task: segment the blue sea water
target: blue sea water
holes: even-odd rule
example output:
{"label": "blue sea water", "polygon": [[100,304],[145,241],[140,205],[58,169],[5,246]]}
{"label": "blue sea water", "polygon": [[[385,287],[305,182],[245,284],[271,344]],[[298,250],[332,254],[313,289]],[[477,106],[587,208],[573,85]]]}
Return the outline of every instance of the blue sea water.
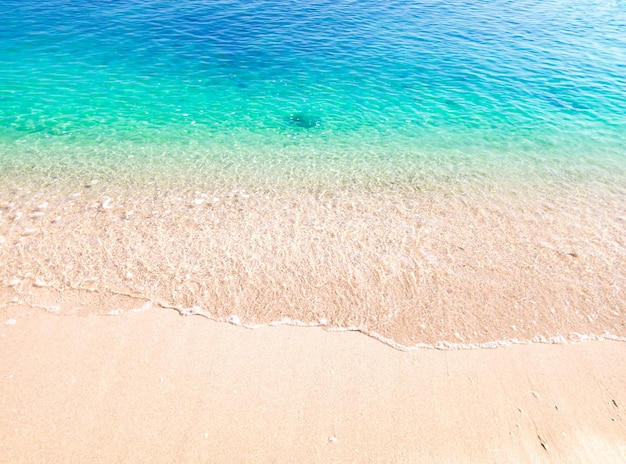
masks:
{"label": "blue sea water", "polygon": [[237,169],[252,161],[273,170],[304,164],[307,175],[316,176],[323,167],[335,164],[340,171],[360,166],[423,170],[425,174],[450,165],[470,173],[490,166],[494,169],[575,167],[579,173],[592,172],[595,177],[624,171],[626,164],[626,2],[619,0],[436,0],[384,2],[369,0],[228,0],[216,1],[182,0],[85,1],[72,0],[0,0],[0,165],[7,173],[20,162],[49,166],[72,163],[94,167],[134,156],[135,163],[167,166],[181,162],[211,170],[214,161]]}

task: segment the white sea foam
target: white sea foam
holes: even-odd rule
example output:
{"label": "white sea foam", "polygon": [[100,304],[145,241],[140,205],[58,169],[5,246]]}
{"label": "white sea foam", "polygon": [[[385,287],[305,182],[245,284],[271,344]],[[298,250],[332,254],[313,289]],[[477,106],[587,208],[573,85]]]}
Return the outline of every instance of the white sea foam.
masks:
{"label": "white sea foam", "polygon": [[476,343],[460,343],[444,340],[433,343],[419,343],[412,345],[403,345],[390,338],[381,335],[364,327],[353,326],[339,327],[328,327],[325,320],[318,322],[306,322],[294,319],[286,318],[262,324],[251,324],[244,322],[236,315],[231,315],[224,318],[216,317],[199,307],[185,308],[174,307],[166,303],[160,303],[159,306],[178,311],[180,315],[185,316],[197,315],[219,323],[227,323],[248,329],[256,329],[264,327],[272,327],[284,325],[298,327],[320,327],[330,332],[359,332],[400,351],[412,351],[422,349],[451,350],[462,350],[493,349],[518,345],[541,344],[570,344],[594,341],[617,341],[626,342],[626,337],[621,337],[608,332],[601,334],[591,334],[571,333],[567,337],[562,335],[550,337],[539,335],[527,340],[516,338],[505,339]]}

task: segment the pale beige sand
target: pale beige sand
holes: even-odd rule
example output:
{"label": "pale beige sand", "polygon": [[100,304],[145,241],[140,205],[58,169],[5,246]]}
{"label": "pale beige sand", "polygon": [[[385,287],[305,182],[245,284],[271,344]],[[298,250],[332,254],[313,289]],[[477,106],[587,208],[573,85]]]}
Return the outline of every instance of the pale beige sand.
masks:
{"label": "pale beige sand", "polygon": [[0,325],[0,463],[130,462],[386,462],[413,463],[626,463],[626,343],[605,341],[565,345],[534,344],[487,350],[400,352],[359,333],[331,333],[320,328],[272,327],[249,330],[196,317],[181,318],[174,310],[156,309],[117,316],[51,315],[40,310],[12,305],[2,308],[3,321],[12,317],[16,324]]}

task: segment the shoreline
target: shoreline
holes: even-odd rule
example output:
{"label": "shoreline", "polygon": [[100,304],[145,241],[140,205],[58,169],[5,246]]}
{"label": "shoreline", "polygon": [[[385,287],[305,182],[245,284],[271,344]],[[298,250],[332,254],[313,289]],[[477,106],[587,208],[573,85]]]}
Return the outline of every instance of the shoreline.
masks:
{"label": "shoreline", "polygon": [[[222,318],[218,318],[199,307],[186,308],[150,301],[141,302],[129,295],[117,295],[115,309],[97,310],[92,307],[102,303],[92,299],[71,300],[75,307],[73,311],[61,311],[60,305],[44,306],[28,304],[21,300],[14,298],[0,305],[0,319],[4,320],[5,325],[13,325],[23,317],[33,317],[44,314],[62,317],[121,317],[145,312],[164,311],[171,311],[184,318],[201,318],[217,324],[230,325],[247,330],[268,329],[274,327],[283,327],[310,329],[315,328],[331,333],[354,333],[367,337],[395,350],[408,353],[421,350],[452,351],[466,351],[503,348],[528,345],[573,345],[592,342],[626,342],[626,337],[622,337],[606,332],[602,334],[590,333],[573,333],[550,337],[539,335],[527,340],[516,339],[497,339],[480,343],[467,344],[444,340],[431,344],[421,342],[413,345],[404,345],[364,327],[349,326],[345,327],[331,326],[324,320],[317,322],[308,322],[286,318],[255,324],[249,324],[242,320],[235,314]],[[108,308],[112,307],[110,300],[107,304]]]}
{"label": "shoreline", "polygon": [[90,315],[53,315],[38,311],[19,317],[14,325],[0,325],[0,377],[0,406],[5,412],[0,420],[0,462],[64,462],[68,460],[99,462],[289,462],[327,462],[336,461],[497,463],[502,462],[572,463],[621,462],[626,458],[626,368],[624,343],[596,341],[572,345],[521,345],[488,350],[455,351],[423,350],[402,353],[360,334],[328,332],[317,328],[273,327],[248,330],[199,318],[182,318],[171,310],[156,309],[113,317]]}
{"label": "shoreline", "polygon": [[[16,179],[0,192],[0,323],[0,377],[0,407],[9,413],[0,420],[0,462],[251,462],[456,462],[621,463],[626,459],[626,345],[623,341],[583,340],[586,336],[626,339],[624,211],[624,186],[576,183],[534,190],[532,185],[460,182],[429,188],[408,182],[363,185],[322,183],[311,186],[242,186],[232,183],[117,184],[101,180],[37,185]],[[234,325],[262,326],[251,331]]]}
{"label": "shoreline", "polygon": [[425,191],[408,184],[362,189],[356,187],[317,189],[300,188],[271,190],[235,188],[216,190],[197,186],[119,190],[103,182],[80,184],[64,192],[40,186],[16,191],[5,190],[0,198],[0,305],[14,301],[70,314],[80,308],[98,308],[106,312],[147,302],[180,308],[199,308],[217,321],[235,317],[247,325],[265,324],[286,319],[331,327],[353,327],[403,346],[444,343],[467,345],[483,344],[499,340],[567,339],[580,333],[626,337],[626,245],[623,235],[625,198],[618,186],[599,191],[585,190],[579,184],[548,196],[542,191],[484,188]]}

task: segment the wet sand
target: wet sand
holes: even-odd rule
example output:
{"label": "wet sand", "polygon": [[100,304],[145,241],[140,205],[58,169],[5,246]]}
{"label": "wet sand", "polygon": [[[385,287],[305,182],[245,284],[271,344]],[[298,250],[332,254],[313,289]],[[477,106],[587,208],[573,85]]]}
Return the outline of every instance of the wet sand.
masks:
{"label": "wet sand", "polygon": [[0,304],[20,303],[67,315],[91,310],[100,313],[141,306],[146,303],[202,313],[216,320],[236,319],[251,326],[289,319],[307,324],[358,329],[404,347],[441,344],[479,346],[501,341],[566,340],[626,337],[626,186],[587,181],[570,183],[525,182],[451,181],[440,186],[410,181],[365,184],[301,181],[286,185],[200,183],[174,178],[169,186],[165,180],[127,185],[105,180],[35,185],[33,180],[0,188]]}
{"label": "wet sand", "polygon": [[478,350],[419,350],[402,353],[359,333],[332,333],[319,328],[271,327],[250,330],[197,317],[181,317],[174,310],[154,309],[115,316],[54,315],[35,309],[12,305],[1,310],[16,323],[0,325],[0,463],[60,462],[305,462],[492,463],[515,462],[552,463],[623,463],[626,457],[626,343],[604,341],[562,345],[537,344]]}

